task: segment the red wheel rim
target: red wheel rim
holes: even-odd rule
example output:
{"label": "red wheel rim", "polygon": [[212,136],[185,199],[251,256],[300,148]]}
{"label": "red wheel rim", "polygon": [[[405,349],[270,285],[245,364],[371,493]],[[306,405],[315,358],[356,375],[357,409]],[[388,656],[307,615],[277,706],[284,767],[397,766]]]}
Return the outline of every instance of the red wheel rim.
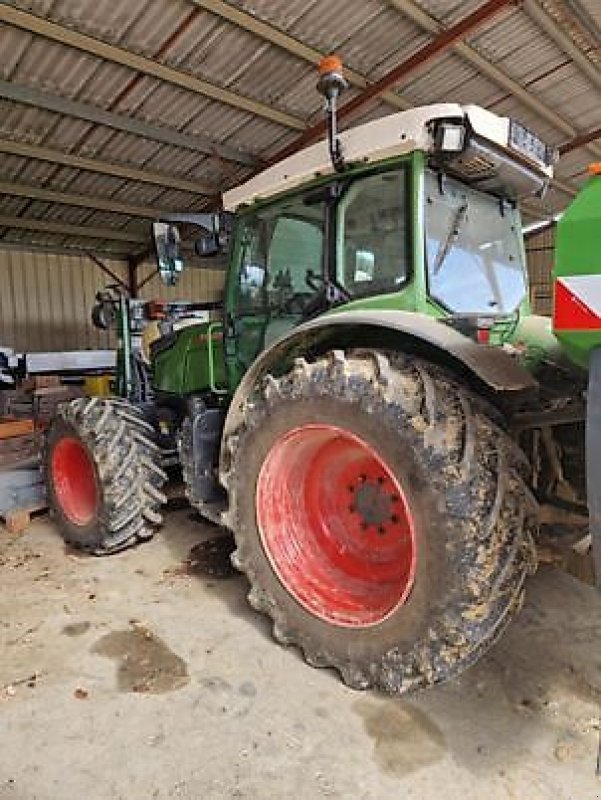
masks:
{"label": "red wheel rim", "polygon": [[82,526],[87,525],[96,515],[98,503],[98,490],[94,463],[88,451],[80,441],[73,437],[67,437],[60,440],[53,449],[51,461],[51,472],[55,496],[62,512],[72,523]]}
{"label": "red wheel rim", "polygon": [[321,619],[342,626],[363,627],[380,623],[406,602],[413,584],[416,564],[416,548],[413,515],[399,481],[380,455],[361,438],[335,426],[323,424],[309,424],[291,430],[276,441],[267,455],[259,474],[256,493],[257,522],[263,546],[273,568],[284,587],[305,609]]}

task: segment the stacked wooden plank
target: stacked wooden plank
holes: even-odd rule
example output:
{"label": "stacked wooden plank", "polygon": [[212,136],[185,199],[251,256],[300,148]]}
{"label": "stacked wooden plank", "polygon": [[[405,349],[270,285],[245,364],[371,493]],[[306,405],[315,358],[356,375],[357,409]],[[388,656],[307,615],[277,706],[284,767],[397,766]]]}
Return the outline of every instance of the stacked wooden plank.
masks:
{"label": "stacked wooden plank", "polygon": [[34,419],[40,423],[48,423],[55,415],[59,405],[82,396],[83,392],[79,387],[73,386],[57,386],[55,387],[45,387],[34,390],[33,395],[33,413]]}
{"label": "stacked wooden plank", "polygon": [[33,393],[21,388],[16,389],[5,389],[0,392],[0,419],[7,418],[14,419],[33,418]]}
{"label": "stacked wooden plank", "polygon": [[18,389],[0,390],[0,418],[32,419],[43,426],[51,420],[60,404],[82,396],[82,389],[78,386],[60,384],[58,376],[36,376],[36,378],[25,380]]}
{"label": "stacked wooden plank", "polygon": [[41,434],[35,428],[33,419],[4,418],[0,422],[0,515],[9,533],[19,533],[27,527],[32,513],[46,508],[45,490],[39,466],[39,458],[41,442]]}
{"label": "stacked wooden plank", "polygon": [[39,434],[36,434],[33,419],[0,418],[0,469],[13,468],[36,459],[39,455],[40,443]]}
{"label": "stacked wooden plank", "polygon": [[22,382],[18,389],[0,390],[0,516],[9,532],[19,532],[27,527],[32,513],[46,508],[45,490],[39,466],[44,430],[56,412],[59,405],[82,395],[81,388],[62,384],[58,376],[37,376]]}

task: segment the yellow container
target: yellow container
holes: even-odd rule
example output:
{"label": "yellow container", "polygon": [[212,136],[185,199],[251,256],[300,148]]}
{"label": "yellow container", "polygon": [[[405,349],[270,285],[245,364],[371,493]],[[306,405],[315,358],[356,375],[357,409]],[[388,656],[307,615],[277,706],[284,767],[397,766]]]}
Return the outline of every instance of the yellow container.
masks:
{"label": "yellow container", "polygon": [[112,386],[113,376],[109,374],[102,374],[104,375],[89,376],[85,378],[84,384],[85,394],[89,396],[106,397],[112,395]]}

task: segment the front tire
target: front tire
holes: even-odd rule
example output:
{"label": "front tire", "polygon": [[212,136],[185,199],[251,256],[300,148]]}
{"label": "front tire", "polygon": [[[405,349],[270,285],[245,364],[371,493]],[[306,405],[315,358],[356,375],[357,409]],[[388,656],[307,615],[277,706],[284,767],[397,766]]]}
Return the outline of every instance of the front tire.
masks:
{"label": "front tire", "polygon": [[43,461],[49,505],[65,541],[73,546],[96,555],[111,554],[151,537],[162,520],[159,508],[167,500],[161,489],[167,477],[159,465],[159,450],[154,441],[154,430],[136,407],[124,400],[97,398],[81,398],[61,406],[48,431]]}
{"label": "front tire", "polygon": [[525,578],[536,566],[532,535],[537,508],[523,478],[524,458],[484,400],[436,366],[418,359],[376,352],[334,353],[311,364],[300,358],[290,373],[278,379],[269,375],[243,407],[243,425],[225,442],[230,458],[223,477],[231,504],[226,520],[238,544],[233,563],[250,578],[250,604],[272,617],[275,639],[299,646],[310,665],[335,667],[349,686],[401,692],[448,680],[473,663],[496,640],[521,605]]}

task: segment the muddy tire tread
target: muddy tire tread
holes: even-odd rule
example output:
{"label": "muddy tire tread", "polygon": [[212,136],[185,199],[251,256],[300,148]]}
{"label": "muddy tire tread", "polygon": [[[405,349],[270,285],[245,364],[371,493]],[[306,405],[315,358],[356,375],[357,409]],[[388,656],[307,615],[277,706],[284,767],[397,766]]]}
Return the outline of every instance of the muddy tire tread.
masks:
{"label": "muddy tire tread", "polygon": [[152,439],[154,431],[142,416],[140,410],[123,400],[110,398],[79,398],[60,406],[48,432],[42,463],[47,483],[50,487],[50,444],[54,430],[59,427],[82,440],[92,455],[97,469],[101,492],[101,501],[94,537],[79,538],[76,529],[65,523],[50,490],[51,511],[59,523],[63,537],[67,543],[81,550],[97,555],[111,554],[150,538],[163,520],[158,510],[167,500],[161,489],[168,477],[157,462],[157,449]]}
{"label": "muddy tire tread", "polygon": [[[311,363],[299,357],[291,371],[282,377],[267,376],[244,403],[241,426],[226,440],[224,452],[228,454],[221,479],[229,494],[229,510],[223,519],[236,538],[237,548],[232,558],[235,567],[245,573],[250,583],[249,601],[252,607],[272,617],[274,638],[279,642],[298,646],[309,664],[336,668],[347,685],[362,689],[373,687],[397,694],[450,680],[476,661],[496,641],[523,603],[525,578],[536,569],[536,556],[533,540],[537,515],[536,503],[526,483],[527,463],[521,450],[502,426],[499,411],[439,366],[403,354],[374,351],[336,351]],[[440,603],[437,615],[430,620],[427,634],[406,651],[393,648],[370,662],[348,663],[290,623],[271,593],[258,583],[251,555],[252,537],[244,536],[237,511],[240,482],[247,479],[243,469],[245,448],[273,405],[292,399],[309,398],[322,394],[334,395],[359,406],[364,413],[380,415],[387,426],[402,430],[417,451],[425,454],[427,469],[440,500],[440,512],[451,517],[458,534],[447,542],[448,557],[458,576]]]}

